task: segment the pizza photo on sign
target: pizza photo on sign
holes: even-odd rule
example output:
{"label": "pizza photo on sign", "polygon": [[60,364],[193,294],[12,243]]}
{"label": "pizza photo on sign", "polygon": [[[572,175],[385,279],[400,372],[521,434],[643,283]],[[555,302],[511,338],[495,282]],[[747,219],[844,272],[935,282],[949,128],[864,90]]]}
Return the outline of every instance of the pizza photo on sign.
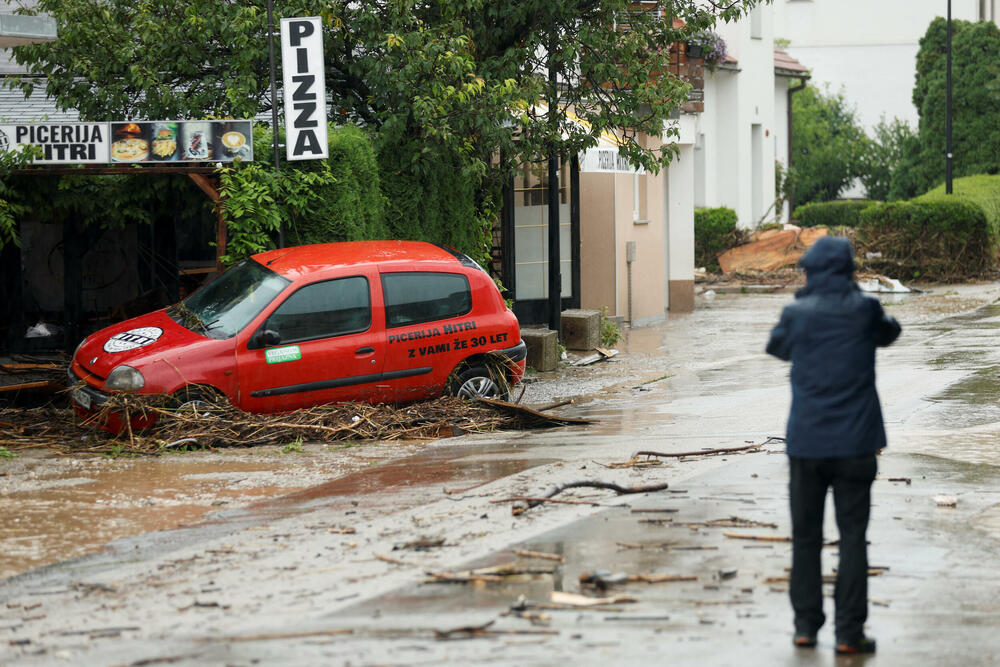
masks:
{"label": "pizza photo on sign", "polygon": [[112,162],[137,162],[146,160],[149,156],[149,141],[142,136],[143,128],[135,123],[117,123],[112,125],[112,135],[114,139],[110,149]]}

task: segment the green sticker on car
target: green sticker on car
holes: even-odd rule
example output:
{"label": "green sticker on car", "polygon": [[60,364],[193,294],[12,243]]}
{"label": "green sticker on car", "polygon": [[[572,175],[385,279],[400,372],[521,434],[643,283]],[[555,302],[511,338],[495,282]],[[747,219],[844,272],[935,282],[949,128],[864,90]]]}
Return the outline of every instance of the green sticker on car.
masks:
{"label": "green sticker on car", "polygon": [[269,349],[265,351],[265,359],[268,364],[272,364],[300,360],[301,358],[301,352],[298,345],[293,345]]}

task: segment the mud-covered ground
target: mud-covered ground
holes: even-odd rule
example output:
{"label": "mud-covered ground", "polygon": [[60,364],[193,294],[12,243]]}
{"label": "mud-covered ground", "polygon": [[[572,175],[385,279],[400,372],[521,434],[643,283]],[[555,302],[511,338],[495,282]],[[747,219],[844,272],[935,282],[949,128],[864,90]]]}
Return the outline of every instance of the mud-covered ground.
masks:
{"label": "mud-covered ground", "polygon": [[[105,543],[120,538],[191,523],[211,510],[243,507],[259,500],[312,487],[372,466],[458,442],[452,439],[437,441],[319,443],[183,452],[155,457],[60,456],[46,450],[28,450],[13,459],[0,459],[0,540],[5,545],[0,558],[0,578],[60,560],[93,552]],[[619,356],[583,367],[572,364],[585,353],[571,352],[558,370],[546,373],[529,373],[523,386],[514,390],[513,398],[532,406],[572,399],[575,405],[626,401],[637,392],[649,391],[695,359],[706,361],[727,355],[726,330],[705,331],[703,325],[717,308],[760,289],[736,284],[701,285],[695,314],[673,314],[660,325],[623,330],[624,338],[618,345]],[[923,293],[882,297],[887,309],[908,325],[974,310],[1000,298],[1000,286],[992,283],[926,287]],[[795,285],[775,293],[791,300]],[[698,336],[684,335],[698,330]]]}

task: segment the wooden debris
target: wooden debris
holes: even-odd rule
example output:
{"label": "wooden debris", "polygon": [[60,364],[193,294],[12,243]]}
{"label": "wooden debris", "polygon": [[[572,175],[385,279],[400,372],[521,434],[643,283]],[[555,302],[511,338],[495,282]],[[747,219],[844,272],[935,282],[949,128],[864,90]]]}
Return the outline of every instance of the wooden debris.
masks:
{"label": "wooden debris", "polygon": [[[202,447],[281,445],[291,442],[328,442],[342,440],[434,439],[453,435],[457,427],[462,433],[545,427],[591,421],[557,417],[506,402],[482,400],[474,402],[448,397],[402,406],[343,403],[317,406],[279,415],[244,413],[221,397],[196,414],[191,411],[180,412],[170,407],[170,397],[114,394],[91,423],[81,423],[72,409],[52,405],[36,408],[0,408],[0,445],[11,450],[45,447],[61,452],[152,454],[182,445]],[[145,415],[156,418],[156,424],[143,432],[112,434],[99,430],[94,426],[115,412],[135,417]]]}
{"label": "wooden debris", "polygon": [[633,514],[648,513],[677,513],[679,510],[676,508],[649,508],[645,509],[632,509],[629,511]]}
{"label": "wooden debris", "polygon": [[442,572],[434,572],[428,571],[426,573],[429,578],[424,580],[423,583],[497,583],[502,581],[503,577],[495,575],[478,575],[454,573]]}
{"label": "wooden debris", "polygon": [[589,607],[602,605],[615,604],[635,603],[639,600],[634,597],[625,595],[601,597],[593,597],[559,591],[552,591],[550,594],[550,601],[555,604],[564,605],[575,607]]}
{"label": "wooden debris", "polygon": [[426,551],[432,548],[440,547],[445,544],[445,538],[422,538],[417,540],[394,546],[392,550],[407,550]]}
{"label": "wooden debris", "polygon": [[552,497],[568,489],[575,488],[592,488],[605,489],[614,491],[619,495],[659,491],[669,488],[667,483],[635,487],[624,487],[615,483],[596,481],[578,481],[559,485],[538,497],[527,498],[512,507],[512,513],[518,515],[544,502],[553,502]]}
{"label": "wooden debris", "polygon": [[905,477],[891,477],[886,480],[892,482],[899,482],[904,483],[907,485],[911,485],[913,479]]}
{"label": "wooden debris", "polygon": [[649,584],[658,583],[676,582],[697,581],[699,576],[693,575],[669,575],[647,574],[633,574],[628,576],[629,583],[645,583]]}
{"label": "wooden debris", "polygon": [[551,575],[555,572],[555,568],[532,566],[516,562],[509,562],[498,565],[461,572],[449,572],[439,573],[427,571],[429,578],[422,583],[495,583],[503,581],[505,577],[526,576]]}
{"label": "wooden debris", "polygon": [[[509,502],[525,502],[532,503],[531,507],[546,502],[552,503],[575,505],[583,505],[600,506],[600,503],[592,501],[585,501],[558,499],[543,497],[514,496],[512,497],[489,501],[493,504],[497,504]],[[521,512],[513,512],[517,514]]]}
{"label": "wooden debris", "polygon": [[515,550],[514,554],[518,556],[529,558],[536,558],[556,561],[561,563],[565,562],[565,558],[561,555],[531,551]]}
{"label": "wooden debris", "polygon": [[493,630],[489,628],[495,623],[495,619],[478,626],[464,626],[448,630],[434,630],[435,638],[439,640],[462,639],[503,635],[557,635],[558,631],[546,630],[516,629],[510,630]]}
{"label": "wooden debris", "polygon": [[548,414],[526,406],[502,401],[496,399],[478,398],[477,403],[491,407],[498,411],[519,419],[527,426],[538,428],[557,425],[578,424],[594,424],[597,420],[565,417]]}
{"label": "wooden debris", "polygon": [[234,636],[212,636],[197,638],[197,641],[204,642],[236,642],[259,641],[291,639],[322,636],[327,636],[346,635],[353,634],[353,629],[345,628],[347,629],[337,629],[310,631],[289,633],[265,633],[252,635]]}
{"label": "wooden debris", "polygon": [[770,438],[763,443],[730,448],[719,448],[685,452],[679,453],[667,453],[651,451],[641,451],[637,452],[632,456],[635,458],[642,456],[650,456],[680,458],[696,456],[726,454],[740,452],[746,452],[759,449],[774,439]]}
{"label": "wooden debris", "polygon": [[737,527],[746,528],[751,527],[770,528],[777,529],[778,525],[774,523],[764,522],[741,518],[736,516],[732,516],[725,519],[719,519],[703,522],[689,522],[677,523],[674,525],[692,527]]}
{"label": "wooden debris", "polygon": [[377,553],[373,553],[374,558],[378,560],[392,564],[401,565],[413,565],[413,563],[409,563],[400,559],[395,558],[385,555]]}
{"label": "wooden debris", "polygon": [[787,266],[794,266],[807,249],[818,239],[828,234],[828,229],[824,227],[800,228],[795,227],[788,229],[770,230],[760,233],[755,241],[733,248],[719,255],[718,261],[723,273],[742,272],[750,270],[768,271]]}
{"label": "wooden debris", "polygon": [[725,532],[722,534],[728,538],[749,540],[771,542],[791,542],[792,538],[788,536],[755,535],[741,534],[739,533]]}
{"label": "wooden debris", "polygon": [[642,459],[634,457],[627,461],[621,462],[615,462],[608,464],[597,464],[609,469],[638,468],[658,467],[663,465],[663,462],[655,459]]}
{"label": "wooden debris", "polygon": [[[790,576],[774,576],[765,578],[763,583],[767,584],[786,583],[790,582]],[[870,567],[867,572],[869,577],[879,576],[885,573],[888,568],[874,568]],[[825,583],[831,584],[836,582],[836,573],[822,575],[822,582]]]}

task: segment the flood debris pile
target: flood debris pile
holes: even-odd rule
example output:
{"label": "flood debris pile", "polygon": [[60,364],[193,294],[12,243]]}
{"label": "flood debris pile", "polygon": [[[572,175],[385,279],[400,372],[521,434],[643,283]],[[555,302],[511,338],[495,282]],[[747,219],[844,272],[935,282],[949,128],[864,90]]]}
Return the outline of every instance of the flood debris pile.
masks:
{"label": "flood debris pile", "polygon": [[100,422],[115,414],[126,416],[125,423],[154,416],[156,421],[150,428],[141,431],[125,428],[121,433],[113,434],[98,430],[93,423],[83,422],[69,408],[52,407],[0,409],[0,445],[11,450],[44,447],[63,453],[76,452],[130,454],[153,454],[183,448],[215,448],[233,446],[287,445],[291,443],[361,440],[435,439],[471,433],[544,427],[579,421],[500,401],[471,401],[447,397],[401,406],[348,403],[323,405],[282,414],[268,415],[243,412],[221,397],[179,407],[168,397],[115,394],[93,420]]}

